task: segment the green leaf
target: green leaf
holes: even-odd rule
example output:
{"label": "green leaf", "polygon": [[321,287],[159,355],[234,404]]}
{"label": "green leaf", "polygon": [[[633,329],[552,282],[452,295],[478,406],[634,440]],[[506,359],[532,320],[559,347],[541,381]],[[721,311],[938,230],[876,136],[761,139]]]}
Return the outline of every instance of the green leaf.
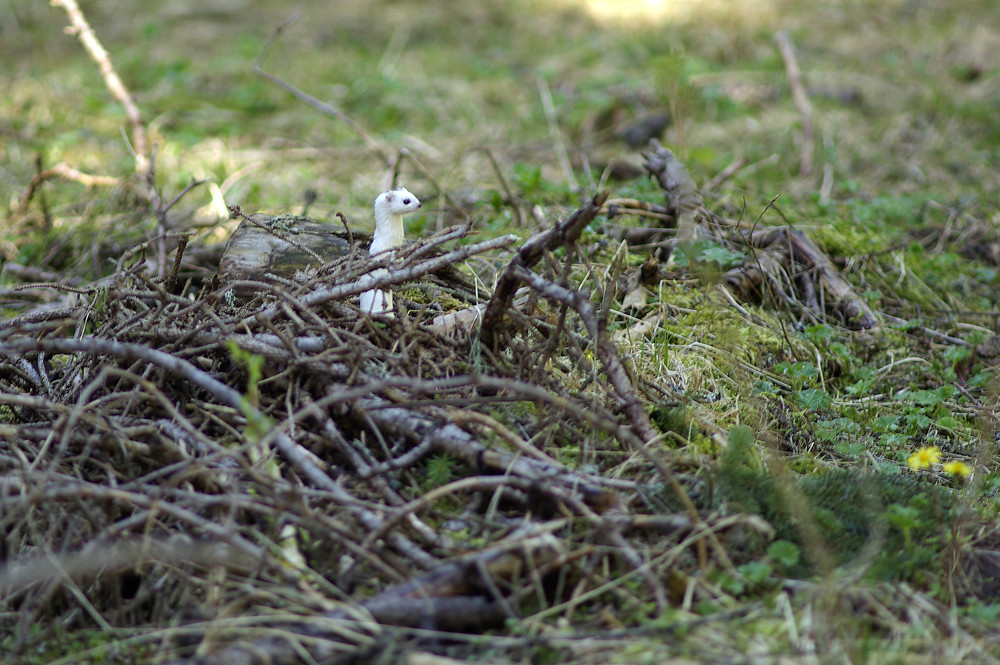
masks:
{"label": "green leaf", "polygon": [[887,447],[895,448],[906,445],[910,439],[910,437],[903,433],[887,433],[882,435],[879,439],[880,444]]}
{"label": "green leaf", "polygon": [[972,357],[972,351],[970,348],[963,346],[952,346],[945,350],[943,357],[954,365],[960,362],[965,361]]}
{"label": "green leaf", "polygon": [[960,421],[952,416],[947,415],[941,417],[937,419],[937,425],[942,428],[950,430],[958,429],[961,425]]}
{"label": "green leaf", "polygon": [[776,385],[772,382],[768,380],[761,380],[755,382],[753,386],[754,395],[777,395],[779,391]]}
{"label": "green leaf", "polygon": [[794,392],[793,394],[794,400],[800,405],[809,409],[816,410],[829,407],[832,403],[832,399],[830,395],[824,391],[819,389],[807,389]]}
{"label": "green leaf", "polygon": [[872,422],[872,427],[875,431],[884,433],[889,432],[896,432],[899,428],[899,417],[894,415],[885,415],[875,418]]}
{"label": "green leaf", "polygon": [[765,561],[752,561],[738,567],[739,572],[750,582],[757,585],[761,584],[769,578],[773,572],[773,567]]}
{"label": "green leaf", "polygon": [[913,414],[909,414],[905,416],[905,422],[913,428],[920,430],[926,429],[933,421],[926,415],[922,413],[915,413]]}
{"label": "green leaf", "polygon": [[742,253],[733,251],[718,245],[714,245],[706,248],[698,255],[699,260],[706,263],[713,262],[717,264],[721,267],[726,268],[742,263],[745,257]]}
{"label": "green leaf", "polygon": [[814,341],[825,340],[832,338],[834,334],[834,330],[828,324],[817,324],[806,328],[805,335],[810,339]]}
{"label": "green leaf", "polygon": [[687,267],[692,261],[698,250],[698,241],[690,241],[678,244],[674,249],[671,255],[672,260],[680,267]]}
{"label": "green leaf", "polygon": [[861,456],[866,450],[865,444],[861,442],[838,441],[834,446],[835,451],[847,457],[854,458]]}
{"label": "green leaf", "polygon": [[919,390],[903,390],[896,394],[896,401],[902,401],[911,400],[915,405],[926,406],[931,406],[939,404],[943,398],[935,391],[925,390],[921,389]]}
{"label": "green leaf", "polygon": [[799,562],[801,554],[799,547],[795,543],[785,540],[777,540],[768,548],[767,552],[768,556],[784,568],[789,568],[795,565]]}
{"label": "green leaf", "polygon": [[969,617],[982,622],[990,624],[995,624],[1000,617],[1000,604],[982,604],[981,601],[975,600],[967,606],[964,611]]}
{"label": "green leaf", "polygon": [[733,577],[727,573],[723,572],[720,572],[718,579],[714,580],[723,590],[732,595],[739,596],[745,592],[746,587],[742,580]]}
{"label": "green leaf", "polygon": [[853,384],[846,386],[843,390],[848,394],[854,396],[864,396],[871,393],[875,385],[875,379],[860,379]]}

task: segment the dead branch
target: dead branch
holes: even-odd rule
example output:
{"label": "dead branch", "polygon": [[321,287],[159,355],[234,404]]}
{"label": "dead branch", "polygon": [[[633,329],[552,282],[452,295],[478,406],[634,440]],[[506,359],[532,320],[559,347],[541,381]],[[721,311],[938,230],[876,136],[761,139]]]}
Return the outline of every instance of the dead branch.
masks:
{"label": "dead branch", "polygon": [[742,156],[738,156],[721,171],[702,187],[703,192],[711,192],[728,180],[746,164],[746,159]]}
{"label": "dead branch", "polygon": [[64,163],[59,163],[51,168],[37,172],[29,184],[18,205],[17,212],[23,213],[27,210],[30,203],[43,183],[51,179],[60,178],[81,184],[87,187],[106,186],[114,186],[119,183],[119,179],[111,176],[93,175],[84,173]]}
{"label": "dead branch", "polygon": [[[785,253],[791,261],[799,263],[814,275],[824,292],[831,295],[827,303],[840,311],[844,320],[866,330],[879,324],[875,313],[844,278],[825,253],[802,231],[787,226],[769,229],[744,233],[744,237],[749,244],[762,250]],[[740,288],[740,273],[744,273],[751,284],[758,284],[768,275],[776,274],[774,268],[757,275],[754,266],[748,265],[736,270],[726,279],[735,287]],[[786,300],[791,301],[790,296],[786,294]]]}
{"label": "dead branch", "polygon": [[[361,604],[360,608],[338,609],[322,613],[323,622],[297,620],[283,626],[286,636],[296,634],[329,641],[322,646],[317,655],[335,654],[335,645],[344,644],[351,632],[362,630],[376,632],[379,628],[364,620],[367,614],[382,624],[452,632],[481,631],[498,626],[508,615],[502,598],[491,598],[488,589],[506,588],[517,582],[519,577],[541,570],[547,575],[557,572],[567,560],[557,539],[548,534],[527,536],[520,534],[497,546],[440,566],[407,582],[393,586]],[[251,665],[263,657],[270,662],[292,662],[297,653],[286,640],[269,637],[256,637],[212,651],[199,658],[200,662],[223,665]],[[183,665],[180,660],[172,665]]]}
{"label": "dead branch", "polygon": [[133,100],[114,68],[109,55],[102,45],[89,25],[75,0],[50,0],[53,6],[61,7],[67,12],[71,26],[65,29],[67,33],[77,36],[94,61],[98,64],[106,85],[113,96],[121,103],[132,126],[132,145],[136,163],[136,173],[145,174],[149,168],[149,160],[145,125],[138,107]]}
{"label": "dead branch", "polygon": [[[433,255],[469,229],[461,226],[373,258],[361,257],[360,244],[334,256],[309,256],[315,267],[269,280],[184,282],[179,253],[165,283],[144,272],[149,241],[125,253],[114,278],[93,284],[46,287],[87,301],[48,320],[35,311],[0,329],[0,505],[10,566],[0,573],[0,601],[18,605],[4,622],[31,647],[31,623],[80,615],[110,627],[146,611],[152,626],[191,604],[206,622],[182,620],[174,629],[188,641],[166,660],[197,656],[206,662],[367,660],[385,641],[423,639],[424,628],[479,631],[514,621],[535,607],[528,630],[555,616],[576,616],[609,605],[639,608],[728,597],[705,579],[714,566],[738,576],[718,538],[723,529],[750,527],[766,539],[769,526],[737,516],[710,517],[719,505],[667,446],[651,415],[653,405],[678,403],[672,389],[638,384],[608,325],[625,286],[677,277],[655,258],[623,271],[624,251],[602,272],[588,257],[598,243],[579,244],[580,232],[602,211],[638,211],[670,217],[690,213],[702,239],[754,253],[738,283],[769,292],[777,302],[819,314],[836,303],[833,263],[787,228],[743,232],[702,208],[696,187],[665,154],[653,150],[649,161],[666,180],[667,206],[595,196],[567,219],[530,238],[503,268],[494,298],[438,272],[474,256],[496,270],[489,252],[512,246],[510,235]],[[364,317],[346,300],[360,291],[404,283],[413,306],[390,321]],[[271,215],[294,242],[301,219]],[[475,323],[490,312],[494,323],[476,337]],[[669,303],[640,323],[666,320]],[[225,549],[199,548],[202,542],[222,541]],[[137,578],[135,600],[122,593]],[[382,278],[367,274],[375,267],[390,268]],[[251,295],[243,299],[232,296],[243,285]],[[566,247],[562,263],[551,253]]]}
{"label": "dead branch", "polygon": [[700,193],[682,161],[670,150],[661,145],[656,138],[650,140],[649,150],[643,154],[645,161],[645,167],[651,176],[656,179],[664,190],[667,201],[667,209],[676,221],[675,225],[678,230],[678,240],[686,241],[695,239],[697,222],[696,216],[702,209],[703,201]]}
{"label": "dead branch", "polygon": [[634,199],[624,198],[616,198],[607,200],[600,213],[605,215],[610,219],[621,214],[629,214],[657,219],[665,222],[676,221],[669,208]]}
{"label": "dead branch", "polygon": [[633,388],[631,379],[605,329],[599,325],[596,313],[586,294],[580,291],[572,291],[549,281],[521,266],[517,266],[512,274],[544,296],[566,304],[577,311],[588,330],[616,395],[636,432],[637,438],[625,441],[652,462],[680,499],[694,522],[700,521],[697,510],[668,464],[652,451],[651,445],[660,438],[649,419],[649,415]]}
{"label": "dead branch", "polygon": [[[311,462],[300,446],[284,433],[272,427],[270,420],[238,392],[183,359],[164,352],[139,345],[92,338],[78,339],[57,339],[35,340],[22,338],[8,341],[0,351],[0,355],[43,349],[51,353],[81,353],[111,355],[127,362],[138,360],[154,364],[204,390],[230,407],[244,414],[250,426],[270,430],[271,439],[284,456],[304,474],[311,483],[331,494],[345,504],[357,507],[354,499]],[[393,543],[412,558],[419,560],[427,560],[410,541],[397,532],[392,539]],[[378,529],[382,522],[373,512],[358,507],[355,514],[368,529]]]}
{"label": "dead branch", "polygon": [[544,253],[575,242],[585,228],[599,213],[608,195],[605,191],[596,195],[586,204],[573,213],[570,217],[551,228],[536,234],[526,242],[510,262],[500,278],[483,316],[481,330],[482,342],[488,346],[493,345],[501,320],[517,287],[518,279],[514,274],[518,267],[530,268],[540,261]]}

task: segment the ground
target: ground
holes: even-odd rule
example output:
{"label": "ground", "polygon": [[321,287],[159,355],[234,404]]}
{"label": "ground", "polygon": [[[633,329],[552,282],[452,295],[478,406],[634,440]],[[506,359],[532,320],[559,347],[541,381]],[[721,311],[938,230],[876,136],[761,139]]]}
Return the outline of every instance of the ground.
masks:
{"label": "ground", "polygon": [[[717,660],[756,662],[991,662],[1000,655],[997,639],[996,425],[1000,162],[1000,10],[993,1],[605,2],[302,2],[291,9],[274,3],[104,2],[82,8],[144,116],[160,198],[168,200],[201,179],[165,216],[167,230],[194,231],[190,252],[222,243],[235,227],[225,207],[299,213],[371,230],[370,203],[394,172],[425,204],[406,221],[410,239],[471,221],[463,246],[515,233],[517,244],[463,263],[471,279],[490,291],[516,248],[606,190],[611,198],[665,206],[663,187],[644,172],[641,154],[655,136],[682,160],[717,226],[694,244],[623,245],[613,228],[657,226],[657,217],[603,214],[540,264],[539,273],[589,294],[616,356],[591,333],[586,307],[552,299],[510,343],[512,355],[468,345],[430,349],[419,368],[402,361],[391,344],[424,339],[418,329],[385,324],[364,333],[372,359],[499,423],[490,441],[524,440],[573,470],[630,483],[621,498],[632,517],[682,518],[686,508],[660,469],[619,431],[640,426],[627,413],[629,394],[611,379],[618,356],[658,437],[657,446],[724,552],[696,547],[696,529],[626,538],[647,569],[617,549],[569,498],[556,514],[577,520],[560,538],[583,563],[551,588],[516,597],[516,617],[491,634],[435,641],[392,634],[399,649],[507,662]],[[146,173],[136,174],[128,119],[56,6],[17,0],[0,9],[2,78],[0,181],[4,320],[13,319],[46,298],[12,288],[23,281],[84,285],[130,265],[127,252],[158,233]],[[163,608],[121,613],[106,582],[45,595],[37,586],[5,592],[15,568],[57,551],[65,568],[88,539],[51,515],[49,541],[27,505],[14,502],[3,511],[17,528],[2,549],[9,566],[0,581],[0,646],[27,663],[170,659],[168,602],[198,604],[184,625],[230,613],[237,584],[190,572],[190,587],[171,577]],[[763,230],[787,225],[805,234],[878,320],[865,327],[807,291],[819,268],[777,270],[753,296],[737,292],[726,271],[763,265],[767,253],[736,242],[737,228]],[[253,367],[259,351],[219,348],[211,369],[264,414],[220,406],[206,418],[224,446],[259,438],[282,414],[267,407],[285,373]],[[284,538],[261,506],[299,516],[298,528],[316,538],[313,500],[260,498],[279,484],[273,462],[260,462],[239,537]],[[449,381],[484,362],[496,375],[572,397],[564,405],[528,397],[489,410],[477,399],[495,384],[459,394]],[[482,470],[441,451],[390,482],[406,502]],[[25,429],[2,429],[4,482],[40,483],[32,456],[55,455],[48,447],[11,444]],[[118,312],[141,316],[130,295],[89,291],[95,311],[85,332],[103,335]],[[108,479],[81,463],[63,411],[53,408],[51,426],[74,453],[58,473],[103,487]],[[27,423],[17,370],[4,366],[0,428]],[[253,72],[254,62],[283,23],[260,66],[347,117],[333,117]],[[435,527],[457,519],[468,503],[457,491],[421,513]],[[323,580],[338,580],[338,561],[306,538],[300,545]],[[32,189],[33,177],[59,164],[117,182],[89,186],[62,170]],[[351,600],[389,589],[395,554]],[[804,84],[797,92],[777,34],[787,36]],[[371,443],[386,426],[351,425],[345,435]],[[487,547],[494,535],[453,536],[473,553]],[[504,514],[556,519],[532,503]],[[68,349],[48,355],[54,377],[72,357]],[[662,604],[648,588],[650,569],[669,594]],[[650,255],[656,263],[643,291],[633,287]],[[255,617],[290,600],[250,602]],[[323,311],[338,331],[345,313],[335,308]],[[39,619],[26,636],[22,603]],[[156,385],[173,400],[176,379]],[[195,301],[204,278],[181,295]],[[22,344],[5,328],[0,345]],[[87,403],[76,389],[63,406]],[[114,513],[101,531],[130,516]],[[107,616],[115,638],[100,637]],[[306,375],[291,382],[308,393]]]}

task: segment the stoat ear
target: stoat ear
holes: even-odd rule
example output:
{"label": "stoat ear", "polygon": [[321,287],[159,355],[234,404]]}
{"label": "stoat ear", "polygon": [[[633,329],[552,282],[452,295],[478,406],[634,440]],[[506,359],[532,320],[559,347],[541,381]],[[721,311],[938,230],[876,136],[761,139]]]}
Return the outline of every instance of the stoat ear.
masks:
{"label": "stoat ear", "polygon": [[386,200],[387,202],[391,202],[393,199],[393,194],[390,192],[386,194]]}

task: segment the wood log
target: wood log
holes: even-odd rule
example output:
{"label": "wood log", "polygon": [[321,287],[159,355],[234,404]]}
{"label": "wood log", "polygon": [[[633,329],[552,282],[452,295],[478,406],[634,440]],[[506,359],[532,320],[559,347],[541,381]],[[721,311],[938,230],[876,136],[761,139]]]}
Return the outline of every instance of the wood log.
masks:
{"label": "wood log", "polygon": [[[219,274],[225,281],[274,281],[270,275],[288,279],[294,278],[296,272],[310,267],[319,267],[344,255],[350,250],[350,244],[345,230],[304,217],[286,214],[274,215],[263,213],[245,215],[239,214],[244,219],[227,243],[219,264]],[[354,240],[367,246],[371,235],[355,232]]]}

